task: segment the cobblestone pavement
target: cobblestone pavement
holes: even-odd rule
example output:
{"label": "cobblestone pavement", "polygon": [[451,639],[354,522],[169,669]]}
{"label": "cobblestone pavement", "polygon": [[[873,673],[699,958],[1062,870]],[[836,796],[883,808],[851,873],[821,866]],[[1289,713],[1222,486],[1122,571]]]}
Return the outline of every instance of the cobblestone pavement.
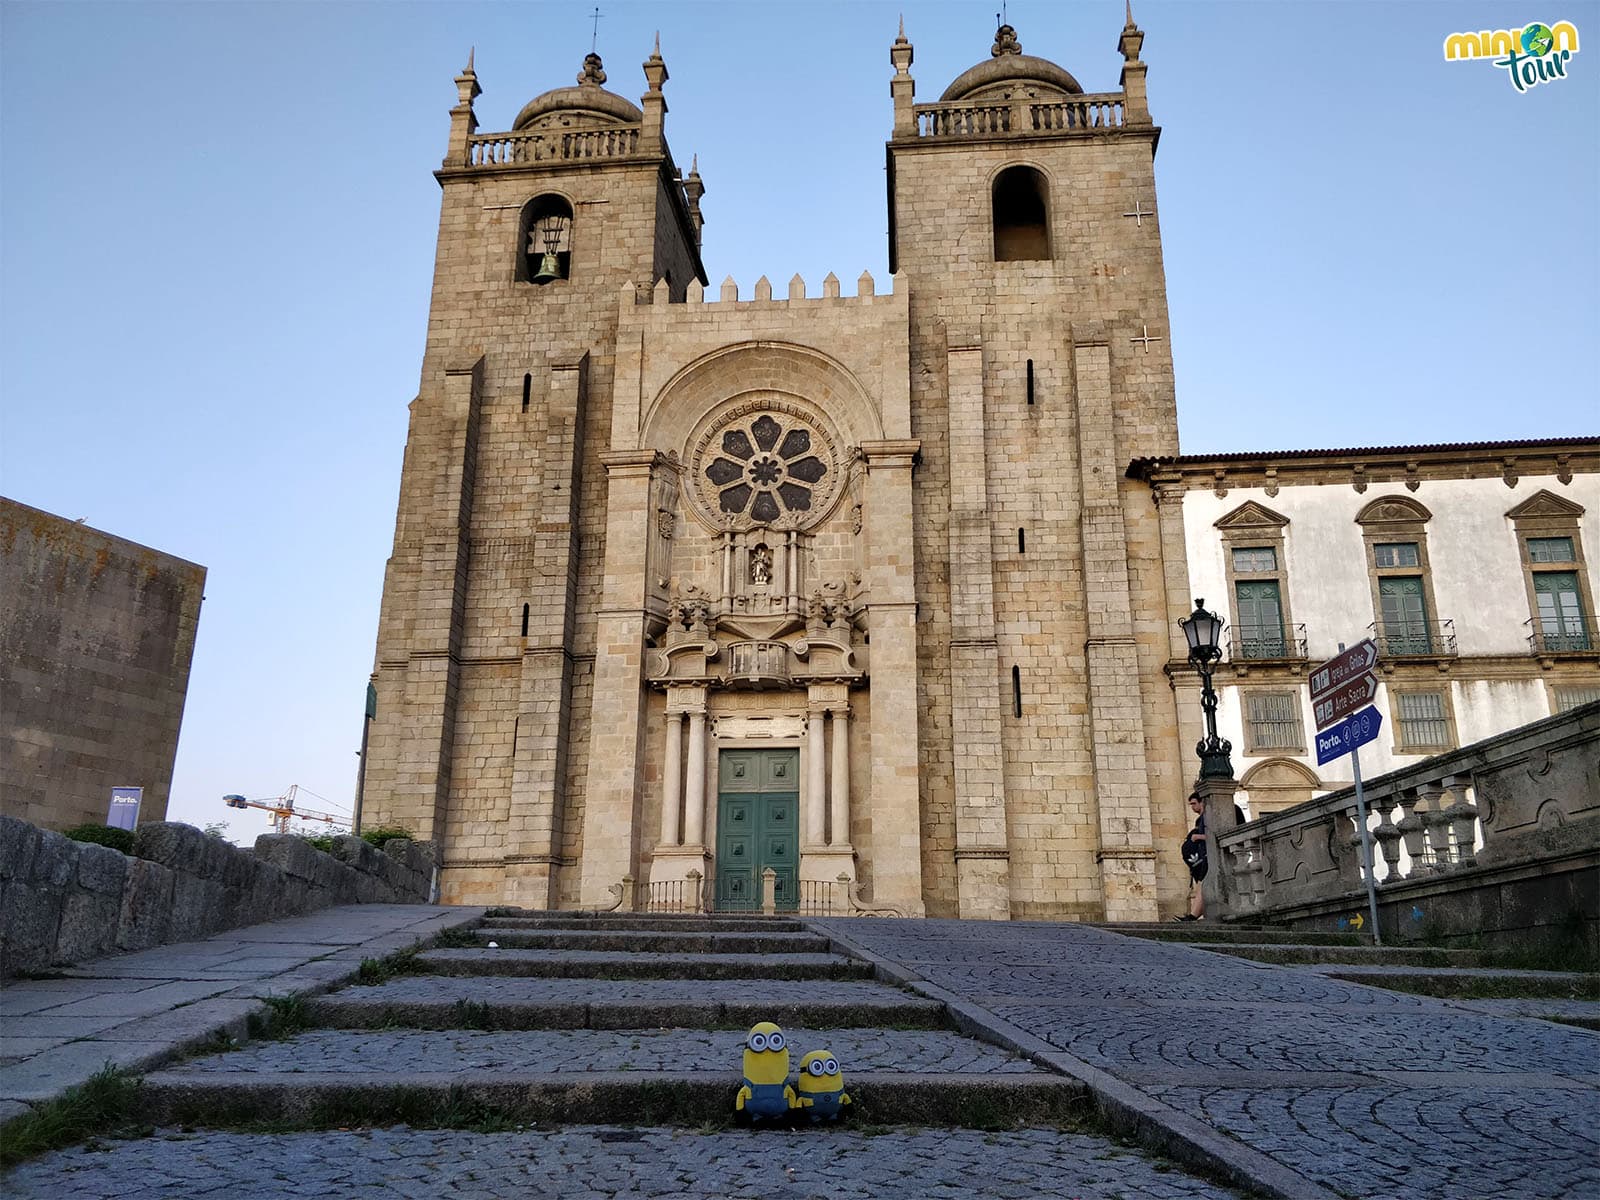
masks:
{"label": "cobblestone pavement", "polygon": [[1044,1130],[987,1133],[959,1130],[911,1130],[880,1138],[846,1130],[696,1132],[588,1127],[491,1134],[394,1128],[357,1132],[283,1135],[175,1134],[54,1153],[16,1169],[4,1181],[9,1200],[100,1200],[180,1200],[203,1196],[352,1198],[525,1197],[571,1200],[713,1200],[969,1200],[978,1195],[1006,1200],[1183,1200],[1238,1195],[1095,1136]]}
{"label": "cobblestone pavement", "polygon": [[1265,965],[1081,926],[1029,924],[979,926],[950,921],[827,921],[813,925],[836,932],[1086,1062],[1197,1118],[1336,1191],[1391,1200],[1600,1196],[1600,1032],[1477,1011],[1448,1002],[1341,982],[1303,968]]}
{"label": "cobblestone pavement", "polygon": [[[570,1030],[516,1032],[384,1030],[378,1031],[310,1030],[289,1041],[252,1043],[234,1051],[191,1060],[175,1069],[182,1073],[328,1072],[339,1071],[381,1073],[402,1064],[407,1072],[503,1070],[508,1073],[574,1073],[631,1070],[677,1074],[703,1072],[738,1076],[745,1036],[744,1032],[667,1029],[618,1031]],[[1038,1073],[1038,1068],[1008,1052],[952,1032],[933,1030],[902,1031],[856,1028],[811,1030],[792,1026],[785,1029],[796,1065],[806,1051],[826,1048],[839,1058],[846,1076],[862,1072],[1013,1074]]]}

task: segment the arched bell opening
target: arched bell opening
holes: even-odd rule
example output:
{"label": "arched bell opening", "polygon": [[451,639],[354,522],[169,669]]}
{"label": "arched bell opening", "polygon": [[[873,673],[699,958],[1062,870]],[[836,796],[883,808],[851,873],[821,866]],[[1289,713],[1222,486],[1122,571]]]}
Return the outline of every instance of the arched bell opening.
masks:
{"label": "arched bell opening", "polygon": [[1005,169],[995,178],[992,188],[992,211],[995,261],[1047,260],[1051,257],[1048,228],[1048,184],[1043,174],[1033,167],[1019,165]]}
{"label": "arched bell opening", "polygon": [[541,285],[570,278],[573,208],[564,197],[547,193],[532,199],[523,207],[519,224],[519,248],[516,260],[516,277],[518,281]]}

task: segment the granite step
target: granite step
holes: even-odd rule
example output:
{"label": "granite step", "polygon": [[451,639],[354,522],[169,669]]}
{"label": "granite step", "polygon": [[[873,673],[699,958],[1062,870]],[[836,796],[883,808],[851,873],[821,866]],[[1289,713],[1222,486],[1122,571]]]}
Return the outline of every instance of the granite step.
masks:
{"label": "granite step", "polygon": [[[511,1073],[500,1071],[401,1072],[353,1076],[347,1072],[298,1072],[239,1075],[163,1071],[146,1075],[141,1092],[141,1119],[153,1124],[195,1127],[270,1122],[277,1128],[327,1129],[404,1123],[421,1126],[438,1123],[437,1113],[472,1111],[522,1123],[569,1126],[624,1121],[643,1126],[713,1126],[733,1123],[732,1100],[740,1081],[737,1073],[590,1072],[581,1074]],[[886,1072],[857,1075],[848,1081],[852,1121],[992,1129],[1082,1123],[1092,1119],[1092,1104],[1082,1083],[1055,1074],[915,1074]]]}
{"label": "granite step", "polygon": [[641,931],[707,933],[715,932],[748,933],[802,932],[805,926],[791,918],[767,917],[720,917],[701,915],[646,914],[618,914],[599,916],[542,913],[529,910],[500,909],[489,909],[484,922],[495,926],[531,929],[614,931],[623,929]]}
{"label": "granite step", "polygon": [[728,953],[706,954],[641,952],[630,954],[585,950],[525,950],[503,947],[499,948],[459,948],[428,951],[412,959],[411,969],[434,975],[595,978],[714,979],[872,979],[875,973],[871,964],[837,955],[808,953],[776,955]]}
{"label": "granite step", "polygon": [[481,942],[496,941],[499,946],[526,949],[576,949],[625,953],[761,954],[826,953],[831,947],[826,937],[805,931],[759,933],[719,933],[637,931],[625,929],[603,931],[581,930],[528,930],[484,924],[471,931],[472,937]]}
{"label": "granite step", "polygon": [[1191,942],[1193,948],[1269,963],[1298,964],[1334,964],[1477,968],[1482,955],[1475,951],[1420,947],[1344,945],[1225,943]]}
{"label": "granite step", "polygon": [[1233,943],[1267,945],[1371,945],[1371,938],[1354,932],[1320,932],[1253,927],[1239,927],[1202,921],[1137,924],[1103,924],[1095,927],[1129,936],[1165,942],[1214,943]]}
{"label": "granite step", "polygon": [[434,1029],[616,1029],[661,1027],[744,1028],[766,1019],[787,1026],[805,1022],[833,1027],[943,1028],[947,1025],[942,1004],[883,984],[863,981],[817,980],[623,980],[412,975],[369,987],[353,987],[307,1001],[306,1014],[312,1025],[340,1028],[379,1028],[393,1026]]}
{"label": "granite step", "polygon": [[[171,1069],[171,1073],[240,1076],[294,1073],[383,1074],[399,1065],[411,1073],[496,1072],[526,1075],[567,1075],[633,1071],[658,1074],[714,1075],[739,1081],[746,1029],[647,1028],[643,1029],[576,1029],[523,1031],[382,1029],[366,1031],[311,1029],[284,1040],[253,1041],[234,1050],[197,1057]],[[839,1060],[848,1083],[863,1073],[1016,1075],[1038,1073],[1040,1068],[1012,1052],[949,1030],[904,1030],[823,1026],[809,1022],[783,1026],[790,1048],[791,1076],[806,1052],[825,1048]]]}
{"label": "granite step", "polygon": [[1600,1000],[1600,975],[1590,973],[1484,968],[1419,968],[1383,965],[1329,965],[1312,968],[1330,978],[1444,999],[1506,998]]}

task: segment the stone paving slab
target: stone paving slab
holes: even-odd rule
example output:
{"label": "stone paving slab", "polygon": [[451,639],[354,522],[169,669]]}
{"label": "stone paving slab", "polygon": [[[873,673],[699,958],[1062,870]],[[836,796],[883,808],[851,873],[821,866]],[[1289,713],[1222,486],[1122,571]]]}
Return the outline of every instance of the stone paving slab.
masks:
{"label": "stone paving slab", "polygon": [[496,949],[453,948],[430,951],[416,957],[416,967],[435,974],[562,977],[726,979],[871,979],[871,966],[836,954],[800,953],[777,955],[733,953],[705,954],[645,952],[624,954],[606,951],[568,950],[525,950],[503,947]]}
{"label": "stone paving slab", "polygon": [[699,1132],[600,1126],[487,1134],[399,1127],[344,1133],[260,1135],[217,1133],[160,1137],[55,1153],[17,1168],[6,1178],[7,1194],[17,1200],[56,1200],[69,1192],[79,1200],[187,1200],[204,1196],[325,1197],[329,1200],[360,1200],[379,1195],[434,1200],[439,1196],[557,1200],[686,1200],[709,1197],[743,1200],[971,1200],[978,1195],[1008,1200],[1074,1197],[1080,1200],[1219,1200],[1239,1194],[1183,1173],[1098,1136],[1044,1129],[991,1133],[963,1130],[906,1130],[893,1137],[872,1137],[846,1129]]}
{"label": "stone paving slab", "polygon": [[314,1000],[308,1007],[312,1023],[343,1028],[373,1028],[395,1025],[440,1029],[482,1026],[487,1021],[496,1029],[622,1028],[747,1026],[764,1019],[787,1025],[809,1021],[837,1027],[879,1025],[931,1028],[943,1025],[941,1005],[895,988],[867,981],[619,980],[554,978],[406,976],[375,987],[356,987]]}
{"label": "stone paving slab", "polygon": [[[1234,1161],[1294,1173],[1270,1187],[1281,1195],[1346,1194],[1397,1200],[1456,1200],[1463,1197],[1600,1196],[1600,1089],[1593,1086],[1600,1035],[1585,1030],[1468,1010],[1458,1001],[1444,1001],[1332,979],[1327,972],[1372,971],[1383,968],[1306,968],[1255,963],[1156,940],[1116,939],[1105,931],[1070,925],[1016,932],[1004,923],[984,928],[952,921],[824,921],[812,926],[876,958],[883,977],[907,980],[924,994],[948,996],[958,1028],[983,1030],[1089,1082],[1105,1110],[1133,1124],[1180,1132],[1196,1122],[1212,1131],[1184,1137],[1204,1161]],[[1052,990],[1075,998],[1071,1008],[1046,1002]]]}
{"label": "stone paving slab", "polygon": [[[172,1069],[169,1074],[228,1074],[347,1071],[351,1073],[384,1073],[403,1063],[406,1070],[419,1072],[492,1071],[560,1074],[632,1070],[643,1073],[708,1073],[738,1078],[746,1033],[738,1030],[650,1029],[629,1031],[571,1030],[516,1032],[468,1030],[440,1031],[394,1030],[372,1031],[310,1030],[285,1041],[251,1043],[237,1050],[189,1060]],[[956,1074],[1036,1074],[1040,1069],[1017,1055],[951,1031],[812,1027],[785,1026],[794,1071],[807,1051],[826,1048],[839,1059],[847,1080],[861,1072]]]}
{"label": "stone paving slab", "polygon": [[346,905],[312,914],[229,931],[197,942],[176,944],[79,964],[50,979],[12,981],[1,987],[0,1102],[38,1103],[84,1081],[108,1063],[136,1070],[152,1068],[220,1035],[241,1035],[248,1015],[263,1012],[262,995],[313,994],[354,978],[362,957],[382,955],[476,920],[483,909],[414,905]]}

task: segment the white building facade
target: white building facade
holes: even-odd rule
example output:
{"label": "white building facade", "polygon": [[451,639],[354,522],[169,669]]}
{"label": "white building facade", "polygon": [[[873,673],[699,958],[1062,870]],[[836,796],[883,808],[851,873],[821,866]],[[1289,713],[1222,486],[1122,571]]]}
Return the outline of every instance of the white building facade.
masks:
{"label": "white building facade", "polygon": [[1352,783],[1349,757],[1318,767],[1307,680],[1310,667],[1368,636],[1379,649],[1377,706],[1385,723],[1377,740],[1360,751],[1367,778],[1600,698],[1600,639],[1594,600],[1600,589],[1600,439],[1584,439],[1181,457],[1135,461],[1128,474],[1149,482],[1164,513],[1180,504],[1189,594],[1229,621],[1226,653],[1216,672],[1219,733],[1231,741],[1242,801],[1253,818]]}

